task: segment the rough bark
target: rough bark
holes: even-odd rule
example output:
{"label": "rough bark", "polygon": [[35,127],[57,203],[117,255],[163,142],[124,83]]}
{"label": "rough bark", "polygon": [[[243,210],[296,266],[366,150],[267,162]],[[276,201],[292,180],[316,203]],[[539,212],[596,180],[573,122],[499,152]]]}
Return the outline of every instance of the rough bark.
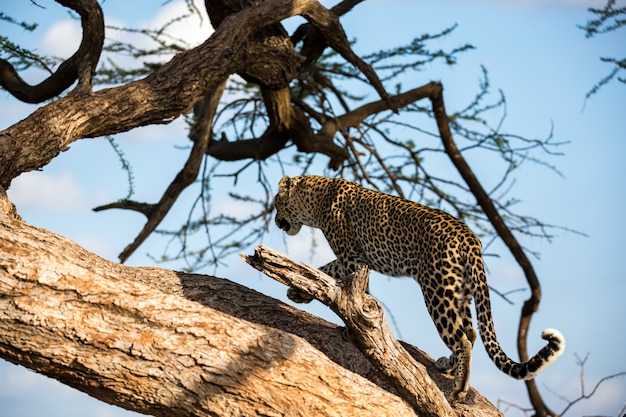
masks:
{"label": "rough bark", "polygon": [[[339,328],[246,288],[215,277],[182,274],[158,268],[131,268],[102,259],[54,233],[28,225],[19,219],[4,193],[0,200],[0,356],[59,380],[106,402],[132,410],[155,415],[291,415],[314,416],[375,415],[414,416],[412,408],[391,392],[387,383],[351,343],[343,339]],[[454,413],[470,416],[499,416],[494,407],[477,394],[473,404],[460,406]],[[432,359],[407,346],[413,355],[432,366]],[[358,373],[376,382],[372,383]]]}
{"label": "rough bark", "polygon": [[348,415],[414,415],[410,407],[396,396],[378,388],[374,384],[334,363],[299,337],[264,325],[254,324],[186,299],[167,290],[163,291],[139,281],[170,282],[169,289],[182,288],[173,282],[180,279],[175,272],[157,269],[130,268],[106,261],[51,233],[28,225],[3,213],[0,232],[0,356],[48,375],[104,401],[132,410],[155,415],[216,415],[220,416],[295,415],[341,416]]}

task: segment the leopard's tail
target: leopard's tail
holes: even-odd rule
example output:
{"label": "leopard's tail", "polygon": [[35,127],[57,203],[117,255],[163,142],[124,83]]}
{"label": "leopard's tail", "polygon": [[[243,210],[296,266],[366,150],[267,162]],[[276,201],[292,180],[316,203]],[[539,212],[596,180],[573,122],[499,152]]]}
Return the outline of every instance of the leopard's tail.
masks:
{"label": "leopard's tail", "polygon": [[541,350],[526,362],[518,363],[509,358],[503,351],[497,340],[492,318],[489,294],[484,271],[479,269],[478,277],[475,277],[474,293],[475,303],[477,310],[479,332],[487,353],[497,367],[503,372],[514,378],[526,380],[533,379],[558,358],[564,351],[566,343],[564,338],[560,331],[553,329],[547,329],[542,332],[542,339],[549,341]]}

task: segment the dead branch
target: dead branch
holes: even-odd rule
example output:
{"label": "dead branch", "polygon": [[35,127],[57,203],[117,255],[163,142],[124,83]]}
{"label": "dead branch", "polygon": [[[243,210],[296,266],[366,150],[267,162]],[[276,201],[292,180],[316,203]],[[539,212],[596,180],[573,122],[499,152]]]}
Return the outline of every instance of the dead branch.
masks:
{"label": "dead branch", "polygon": [[[425,366],[419,363],[405,351],[393,336],[384,318],[382,306],[366,292],[368,271],[364,270],[339,284],[332,278],[305,264],[296,264],[286,257],[264,246],[258,246],[253,256],[241,256],[249,264],[272,278],[286,285],[297,289],[327,305],[345,322],[359,350],[388,378],[391,383],[414,408],[419,415],[430,415],[434,416],[453,415],[454,411],[450,407],[441,390],[432,380]],[[437,379],[449,387],[449,378]],[[466,407],[462,403],[458,407]]]}

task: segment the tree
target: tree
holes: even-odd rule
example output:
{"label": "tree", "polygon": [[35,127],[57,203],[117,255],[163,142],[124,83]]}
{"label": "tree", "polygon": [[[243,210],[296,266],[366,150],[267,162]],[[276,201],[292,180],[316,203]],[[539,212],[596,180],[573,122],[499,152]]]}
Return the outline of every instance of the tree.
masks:
{"label": "tree", "polygon": [[[77,53],[37,86],[28,86],[17,74],[21,64],[49,66],[42,58],[4,41],[5,49],[13,52],[11,59],[0,61],[0,84],[18,99],[34,103],[56,98],[27,118],[0,133],[0,184],[5,190],[19,173],[41,168],[76,139],[110,135],[148,124],[166,123],[183,114],[189,114],[191,149],[188,161],[157,203],[151,204],[125,199],[97,209],[120,208],[142,212],[148,219],[142,232],[119,256],[123,262],[154,231],[183,190],[199,178],[198,217],[191,210],[188,222],[171,235],[182,243],[176,257],[188,258],[193,269],[249,244],[265,229],[252,222],[270,218],[272,193],[261,163],[294,144],[298,151],[293,161],[277,160],[300,165],[305,173],[319,154],[329,157],[328,169],[378,188],[443,206],[468,222],[473,222],[488,240],[497,235],[508,245],[527,275],[533,294],[523,309],[519,342],[520,356],[526,356],[525,334],[540,297],[539,283],[527,256],[510,230],[547,236],[547,226],[532,218],[515,214],[509,209],[514,201],[491,198],[507,184],[507,176],[525,160],[533,160],[531,149],[551,149],[553,139],[531,140],[490,127],[484,114],[502,107],[503,96],[488,104],[490,86],[486,74],[475,100],[460,114],[446,114],[441,85],[436,82],[389,96],[382,83],[392,83],[401,72],[440,58],[450,64],[469,44],[450,51],[429,51],[425,46],[429,39],[446,35],[452,28],[435,35],[426,35],[407,45],[361,58],[354,53],[337,19],[359,3],[345,1],[328,11],[315,1],[206,2],[206,9],[216,30],[204,44],[184,52],[176,42],[166,42],[159,32],[145,32],[161,46],[150,55],[122,43],[104,44],[104,20],[99,4],[88,1],[58,1],[80,15],[84,36]],[[214,310],[226,310],[236,318],[259,322],[258,316],[273,318],[261,324],[296,333],[287,323],[297,317],[301,335],[320,350],[337,330],[318,321],[312,329],[302,324],[313,319],[225,282],[211,284],[213,279],[152,269],[136,269],[105,262],[53,234],[22,223],[4,194],[2,232],[3,325],[2,356],[55,377],[108,402],[149,413],[179,413],[252,414],[245,404],[277,410],[293,407],[290,391],[279,392],[291,384],[300,393],[306,376],[313,376],[312,391],[318,396],[325,388],[309,370],[314,366],[338,381],[346,373],[331,363],[297,363],[298,358],[324,359],[319,353],[292,354],[310,349],[297,338],[249,325]],[[211,159],[251,161],[231,174],[235,183],[246,169],[255,169],[265,194],[261,199],[232,193],[232,199],[256,202],[261,210],[247,219],[211,218],[203,208],[210,197]],[[453,139],[453,134],[469,140],[464,150],[477,148],[496,153],[506,165],[500,185],[488,194],[476,179]],[[356,407],[354,400],[336,404],[332,398],[371,398],[366,409],[398,407],[398,414],[411,412],[405,404],[368,384],[365,391],[334,393],[326,402],[302,403],[304,414],[320,407],[341,414],[342,406]],[[127,51],[153,57],[167,49],[182,51],[167,62],[154,62],[132,70],[98,65],[103,50]],[[407,122],[390,112],[405,113],[425,123],[435,122],[434,136],[442,148],[394,137],[387,128]],[[326,356],[364,376],[374,373],[358,354],[345,354],[347,342],[338,341],[334,353],[327,347]],[[424,159],[431,154],[449,155],[463,180],[455,182],[427,171]],[[197,250],[187,246],[190,233],[206,230],[210,237],[222,226],[231,227],[226,234],[243,233],[234,240],[219,238]],[[380,98],[355,107],[360,99],[349,92],[356,83],[366,83]],[[309,21],[289,36],[280,21],[298,13]],[[528,390],[538,415],[551,415],[531,381]],[[230,311],[249,296],[256,314]],[[238,91],[240,97],[219,107],[224,90]],[[334,391],[366,385],[346,381],[332,385]],[[213,284],[230,297],[216,302]],[[403,396],[415,409],[436,411]],[[201,301],[215,309],[201,309],[184,298]],[[94,82],[120,85],[94,91]],[[119,369],[101,369],[100,364],[121,363]],[[426,130],[416,121],[407,126],[417,132]],[[252,390],[267,382],[266,396]],[[220,351],[202,349],[209,339]],[[120,388],[120,377],[137,381]],[[208,358],[221,357],[222,369]],[[277,372],[283,380],[271,387]],[[36,325],[44,333],[39,338],[33,331]],[[384,148],[390,147],[402,157],[393,156]],[[77,87],[55,99],[77,81]],[[430,105],[418,105],[421,99],[430,99]],[[313,343],[323,333],[324,343]],[[447,406],[430,398],[438,408]],[[67,356],[57,348],[66,345]],[[205,352],[197,358],[191,351]],[[181,346],[196,346],[179,352]]]}

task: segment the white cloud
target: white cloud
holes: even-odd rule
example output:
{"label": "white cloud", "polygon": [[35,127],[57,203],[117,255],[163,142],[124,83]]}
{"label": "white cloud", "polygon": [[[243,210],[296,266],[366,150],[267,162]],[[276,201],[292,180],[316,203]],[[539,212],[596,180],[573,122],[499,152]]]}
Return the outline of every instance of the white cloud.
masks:
{"label": "white cloud", "polygon": [[[205,8],[203,4],[198,4],[197,7],[202,14],[202,18],[195,15],[170,25],[167,30],[167,34],[177,39],[183,39],[192,46],[196,46],[205,41],[213,31]],[[153,29],[159,29],[176,17],[190,13],[185,1],[179,0],[168,4],[160,9],[160,11],[148,22],[139,26],[144,26]]]}
{"label": "white cloud", "polygon": [[489,283],[496,286],[501,285],[516,285],[520,284],[524,285],[524,275],[519,265],[513,262],[503,262],[496,264],[494,269],[490,269],[487,273]]}
{"label": "white cloud", "polygon": [[85,192],[75,177],[68,173],[54,174],[39,172],[24,173],[14,180],[8,192],[9,198],[16,205],[18,212],[25,210],[71,213],[76,213],[83,212],[89,208],[88,200]]}
{"label": "white cloud", "polygon": [[[210,36],[213,30],[203,4],[197,5],[202,17],[194,14],[178,21],[172,22],[181,16],[190,14],[185,1],[177,0],[160,7],[148,20],[131,23],[123,20],[124,16],[107,17],[107,26],[112,26],[118,28],[125,28],[159,30],[168,25],[164,33],[168,37],[174,42],[183,41],[190,47],[197,46]],[[106,35],[107,39],[121,41],[132,44],[139,49],[147,49],[155,46],[154,42],[145,34],[107,29]]]}
{"label": "white cloud", "polygon": [[78,20],[66,19],[55,23],[48,29],[42,38],[38,47],[39,52],[44,55],[48,55],[65,58],[68,58],[75,53],[79,46],[82,39],[82,29]]}
{"label": "white cloud", "polygon": [[[128,21],[125,15],[107,14],[106,21],[106,43],[119,42],[131,45],[138,51],[145,51],[157,49],[161,46],[151,38],[152,34],[141,33],[145,30],[160,30],[167,26],[159,38],[161,42],[176,44],[183,48],[193,48],[208,39],[213,30],[203,4],[197,5],[202,17],[189,11],[185,1],[177,0],[163,6],[155,5],[146,11],[147,20],[139,21]],[[109,66],[108,60],[110,59],[118,66],[124,68],[140,68],[146,63],[165,62],[172,58],[173,54],[159,56],[135,57],[126,52],[116,53],[105,52],[100,60],[100,65]],[[181,20],[176,20],[183,15],[189,15]],[[132,29],[130,31],[118,29]]]}

